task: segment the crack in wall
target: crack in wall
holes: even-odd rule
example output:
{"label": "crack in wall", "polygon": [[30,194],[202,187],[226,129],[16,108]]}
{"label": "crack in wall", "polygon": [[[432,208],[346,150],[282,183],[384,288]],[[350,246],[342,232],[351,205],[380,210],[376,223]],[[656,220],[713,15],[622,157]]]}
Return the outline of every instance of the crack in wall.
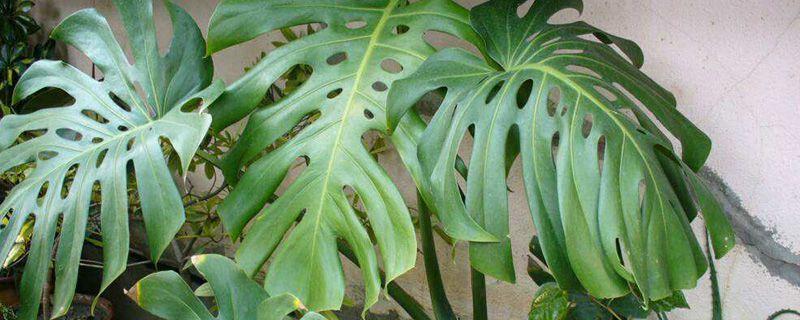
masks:
{"label": "crack in wall", "polygon": [[743,245],[752,257],[764,265],[770,274],[785,280],[795,286],[800,287],[800,255],[796,254],[789,248],[775,241],[776,232],[764,225],[760,220],[749,213],[743,206],[740,198],[717,173],[707,167],[703,167],[699,174],[706,183],[712,193],[716,196],[732,224],[735,234],[740,240],[739,244]]}

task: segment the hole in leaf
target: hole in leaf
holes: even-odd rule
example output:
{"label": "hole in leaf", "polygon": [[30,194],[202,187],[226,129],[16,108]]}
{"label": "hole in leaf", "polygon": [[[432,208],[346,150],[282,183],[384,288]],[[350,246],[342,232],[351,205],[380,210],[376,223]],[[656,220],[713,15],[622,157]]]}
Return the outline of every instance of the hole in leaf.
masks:
{"label": "hole in leaf", "polygon": [[535,32],[526,38],[526,42],[530,42],[532,41],[539,36],[540,32]]}
{"label": "hole in leaf", "polygon": [[573,55],[580,54],[584,52],[584,50],[578,49],[558,49],[552,52],[553,55]]}
{"label": "hole in leaf", "polygon": [[587,68],[583,66],[573,65],[567,65],[566,69],[573,72],[583,74],[600,79],[602,79],[602,76],[594,70]]}
{"label": "hole in leaf", "polygon": [[46,150],[44,151],[40,151],[37,155],[38,159],[42,161],[46,161],[51,159],[57,156],[58,154],[58,152]]}
{"label": "hole in leaf", "polygon": [[132,139],[129,139],[126,146],[126,150],[128,151],[132,150],[133,147],[135,143],[135,138],[130,138]]}
{"label": "hole in leaf", "polygon": [[[507,135],[506,140],[506,145],[504,151],[506,154],[506,161],[505,165],[506,179],[511,173],[511,169],[514,163],[519,157],[519,143],[510,143],[513,141],[520,141],[520,132],[518,124],[514,123],[510,128]],[[507,188],[511,191],[510,187],[507,182]],[[514,158],[510,158],[512,155]]]}
{"label": "hole in leaf", "polygon": [[591,133],[593,125],[593,115],[587,113],[584,117],[583,121],[582,130],[582,134],[584,138],[588,138],[588,137]]}
{"label": "hole in leaf", "polygon": [[65,107],[74,105],[76,101],[70,94],[60,88],[50,87],[45,87],[32,94],[21,101],[20,100],[14,109],[20,114],[26,114],[43,109],[61,107]]}
{"label": "hole in leaf", "polygon": [[368,119],[372,119],[374,118],[374,114],[368,109],[364,109],[364,116]]}
{"label": "hole in leaf", "polygon": [[547,102],[547,111],[549,116],[554,117],[556,112],[557,107],[560,103],[561,97],[560,89],[557,87],[551,87],[548,93]]}
{"label": "hole in leaf", "polygon": [[204,105],[204,102],[202,98],[195,98],[185,102],[181,107],[180,105],[180,110],[184,112],[191,112],[200,108]]}
{"label": "hole in leaf", "polygon": [[440,50],[444,48],[455,47],[464,49],[479,56],[480,52],[476,46],[470,42],[462,39],[462,38],[443,32],[430,30],[423,33],[423,39],[429,44],[438,50]]}
{"label": "hole in leaf", "polygon": [[104,124],[108,123],[109,121],[105,118],[101,116],[97,113],[91,110],[86,109],[81,111],[82,114],[91,119],[99,123]]}
{"label": "hole in leaf", "polygon": [[[101,195],[101,183],[99,180],[95,180],[92,184],[92,192],[91,199],[100,199]],[[94,211],[96,213],[92,214],[93,210],[90,210],[90,220],[95,215],[99,215],[100,213],[98,209],[98,211]]]}
{"label": "hole in leaf", "polygon": [[337,53],[332,55],[327,58],[326,61],[329,65],[337,65],[346,60],[347,60],[347,56],[348,57],[346,52],[339,52]]}
{"label": "hole in leaf", "polygon": [[562,117],[566,114],[568,110],[568,107],[565,103],[562,107],[560,114]]}
{"label": "hole in leaf", "polygon": [[639,122],[633,110],[629,108],[621,108],[617,110],[617,111],[629,120],[638,126]]}
{"label": "hole in leaf", "polygon": [[600,175],[602,175],[604,162],[606,144],[606,140],[605,136],[601,136],[598,140],[597,145],[597,152],[598,166]]}
{"label": "hole in leaf", "polygon": [[378,92],[383,92],[387,90],[388,88],[388,86],[384,83],[380,81],[377,81],[372,84],[372,89]]}
{"label": "hole in leaf", "polygon": [[634,105],[640,107],[638,108],[643,108],[645,107],[643,103],[625,87],[618,83],[614,82],[613,85],[617,90],[622,93],[622,95],[630,100]]}
{"label": "hole in leaf", "polygon": [[615,238],[616,245],[616,249],[617,255],[619,259],[619,263],[624,267],[627,266],[625,259],[626,254],[624,246],[621,242],[619,238]]}
{"label": "hole in leaf", "polygon": [[554,167],[557,167],[557,160],[559,149],[560,140],[560,136],[559,132],[555,132],[551,140],[551,155]]}
{"label": "hole in leaf", "polygon": [[562,39],[560,38],[562,37],[556,37],[551,39],[550,39],[540,45],[542,46],[540,47],[544,47],[551,44],[556,42]]}
{"label": "hole in leaf", "polygon": [[612,102],[617,100],[617,96],[605,88],[597,85],[596,85],[594,86],[593,86],[595,90],[608,100]]}
{"label": "hole in leaf", "polygon": [[108,152],[108,149],[103,149],[98,155],[96,159],[95,167],[98,168],[100,168]]}
{"label": "hole in leaf", "polygon": [[327,94],[327,98],[331,99],[335,98],[341,94],[342,90],[343,89],[339,88],[331,91]]}
{"label": "hole in leaf", "polygon": [[81,133],[69,128],[60,128],[56,130],[56,134],[61,138],[70,141],[78,141],[82,140],[83,136]]}
{"label": "hole in leaf", "polygon": [[45,135],[48,131],[47,129],[37,129],[33,130],[29,130],[25,131],[20,135],[23,137],[30,139],[37,138]]}
{"label": "hole in leaf", "polygon": [[457,183],[461,190],[466,190],[467,184],[466,180],[468,177],[463,175],[471,162],[472,151],[472,147],[474,143],[473,139],[475,132],[475,124],[470,124],[466,129],[459,142],[458,151],[459,157],[456,158],[454,174]]}
{"label": "hole in leaf", "polygon": [[380,65],[383,70],[389,73],[395,74],[399,73],[403,71],[403,68],[401,64],[395,60],[390,58],[387,58],[382,61]]}
{"label": "hole in leaf", "polygon": [[397,25],[392,28],[392,33],[396,35],[401,35],[406,33],[410,30],[409,26],[401,24],[399,25]]}
{"label": "hole in leaf", "polygon": [[485,103],[488,104],[492,101],[502,87],[505,82],[506,81],[500,81],[491,88],[488,94],[485,99]]}
{"label": "hole in leaf", "polygon": [[577,20],[580,16],[580,12],[578,10],[571,8],[565,8],[551,15],[547,22],[549,24],[561,24],[573,22]]}
{"label": "hole in leaf", "polygon": [[530,98],[531,92],[532,92],[533,80],[529,79],[524,81],[517,91],[516,100],[517,107],[520,109],[524,108]]}
{"label": "hole in leaf", "polygon": [[95,144],[97,144],[102,142],[105,140],[99,137],[95,137],[92,139],[92,143]]}
{"label": "hole in leaf", "polygon": [[49,188],[50,180],[46,181],[41,185],[37,194],[37,201],[42,201],[43,199],[47,194]]}
{"label": "hole in leaf", "polygon": [[517,7],[516,12],[518,17],[523,18],[526,16],[535,0],[527,0],[521,4]]}
{"label": "hole in leaf", "polygon": [[349,29],[360,29],[366,27],[367,24],[366,21],[361,20],[357,20],[355,21],[351,21],[346,23],[346,27]]}
{"label": "hole in leaf", "polygon": [[72,186],[72,184],[77,173],[79,166],[78,164],[73,164],[67,171],[65,175],[64,174],[64,179],[62,183],[62,187],[60,195],[62,199],[66,199]]}
{"label": "hole in leaf", "polygon": [[638,195],[639,205],[642,210],[644,210],[644,202],[646,197],[647,185],[645,179],[641,179],[638,184]]}
{"label": "hole in leaf", "polygon": [[[360,217],[361,215],[358,211],[364,212],[365,211],[363,207],[358,205],[362,202],[357,198],[357,194],[356,192],[352,187],[348,185],[344,185],[342,188],[342,192],[346,198],[347,198],[349,203],[353,208],[357,210],[356,212]],[[365,218],[367,217],[363,217],[361,218]]]}
{"label": "hole in leaf", "polygon": [[121,108],[126,111],[130,112],[131,108],[127,103],[112,92],[111,93],[110,91],[109,96],[114,103]]}
{"label": "hole in leaf", "polygon": [[125,165],[126,171],[127,172],[129,172],[133,177],[137,176],[135,175],[136,169],[133,160],[134,159],[131,159],[127,161]]}
{"label": "hole in leaf", "polygon": [[[282,193],[289,188],[295,183],[295,179],[289,177],[297,177],[301,175],[305,169],[307,169],[310,164],[310,158],[306,155],[298,155],[294,160],[289,167],[287,172],[284,176],[283,180],[280,184],[276,190],[276,195]],[[305,212],[305,209],[302,210]]]}
{"label": "hole in leaf", "polygon": [[123,132],[129,131],[128,130],[129,128],[125,126],[121,125],[116,128],[120,131]]}

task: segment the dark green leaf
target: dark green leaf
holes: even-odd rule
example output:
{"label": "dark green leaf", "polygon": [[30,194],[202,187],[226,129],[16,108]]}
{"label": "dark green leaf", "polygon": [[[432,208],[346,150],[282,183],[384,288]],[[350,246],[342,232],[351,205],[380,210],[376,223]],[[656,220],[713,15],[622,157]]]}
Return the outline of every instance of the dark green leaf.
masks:
{"label": "dark green leaf", "polygon": [[555,280],[550,273],[545,270],[541,264],[532,257],[528,257],[527,273],[536,284],[541,286],[542,285],[549,282],[554,282]]}
{"label": "dark green leaf", "polygon": [[529,315],[529,320],[562,320],[566,319],[572,305],[568,298],[568,294],[558,287],[556,283],[551,282],[543,285],[538,288],[534,297]]}
{"label": "dark green leaf", "polygon": [[[680,204],[693,199],[678,195],[677,189],[696,191],[710,229],[716,231],[721,248],[729,248],[733,240],[727,222],[692,171],[701,167],[710,150],[710,139],[677,111],[674,96],[637,69],[642,63],[642,53],[635,43],[606,33],[581,21],[558,25],[547,22],[555,13],[568,8],[582,10],[581,0],[536,1],[522,18],[516,13],[523,0],[493,0],[473,8],[470,21],[486,44],[488,63],[460,49],[446,49],[430,57],[413,76],[396,82],[389,95],[388,120],[393,127],[425,93],[445,87],[447,91],[440,108],[420,140],[419,157],[424,175],[429,178],[436,211],[460,216],[467,214],[502,242],[496,243],[470,243],[470,261],[477,270],[502,280],[515,281],[509,235],[506,159],[520,149],[526,193],[545,260],[553,276],[564,289],[579,291],[583,288],[598,298],[622,297],[631,291],[631,282],[647,301],[669,297],[674,291],[693,287],[708,265],[683,209],[695,206]],[[454,168],[466,132],[473,136],[465,200],[463,204]],[[666,134],[673,134],[681,144],[683,161],[679,160]],[[675,162],[670,175],[662,162],[665,153]],[[655,122],[662,124],[669,132],[661,132]]]}

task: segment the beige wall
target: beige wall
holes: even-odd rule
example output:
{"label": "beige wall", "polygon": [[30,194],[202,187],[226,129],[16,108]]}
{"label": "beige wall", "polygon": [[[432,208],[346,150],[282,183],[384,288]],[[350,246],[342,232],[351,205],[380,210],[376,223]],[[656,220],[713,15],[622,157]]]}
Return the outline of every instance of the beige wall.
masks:
{"label": "beige wall", "polygon": [[[769,241],[774,241],[791,254],[800,255],[800,218],[796,210],[800,204],[800,141],[795,129],[800,113],[800,2],[795,0],[666,0],[625,1],[585,0],[584,19],[610,32],[633,39],[643,47],[646,58],[644,71],[676,94],[681,110],[711,136],[715,144],[708,166],[718,173],[741,198],[743,209],[766,226]],[[789,307],[800,309],[800,288],[770,273],[752,249],[738,246],[718,264],[727,319],[763,319],[776,310]],[[489,279],[489,301],[492,319],[523,319],[536,286],[524,275],[527,241],[534,230],[525,204],[519,172],[517,168],[510,182],[511,189],[516,190],[511,196],[513,246],[519,283],[514,286]],[[440,260],[454,308],[469,318],[470,301],[465,246],[457,246],[453,260],[443,243],[439,248]],[[218,76],[229,83],[263,51],[270,50],[269,41],[262,39],[224,51],[214,56]],[[121,28],[108,0],[39,0],[35,12],[51,25],[79,8],[94,6],[110,16],[116,30]],[[710,306],[708,282],[705,277],[699,287],[687,294],[694,309],[673,312],[670,319],[709,319]],[[422,300],[427,301],[423,268],[420,257],[418,269],[400,278],[400,284]],[[183,0],[178,2],[205,28],[216,1]],[[391,174],[397,177],[408,199],[413,199],[413,187],[394,155],[387,155],[382,160]],[[165,46],[170,39],[168,19],[162,10],[158,10],[158,23],[164,31],[160,38]],[[69,60],[84,70],[88,70],[90,63],[76,51],[69,50]],[[392,302],[382,302],[375,311],[382,312],[395,307]],[[793,257],[786,266],[789,271],[799,270]],[[470,6],[483,1],[463,0],[463,4]],[[358,279],[358,274],[349,268],[350,279]],[[358,283],[354,281],[352,291],[359,295]],[[700,230],[702,222],[698,220],[695,227]]]}

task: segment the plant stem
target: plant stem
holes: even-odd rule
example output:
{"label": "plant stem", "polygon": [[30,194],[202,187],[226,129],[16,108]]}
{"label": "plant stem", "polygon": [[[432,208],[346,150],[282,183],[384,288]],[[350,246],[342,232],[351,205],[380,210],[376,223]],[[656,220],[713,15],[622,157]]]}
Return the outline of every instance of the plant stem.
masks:
{"label": "plant stem", "polygon": [[221,192],[228,187],[228,184],[226,180],[219,188],[211,192],[205,196],[201,198],[196,199],[189,201],[185,204],[184,203],[184,207],[189,207],[195,205],[195,204],[203,202],[215,197],[216,196]]}
{"label": "plant stem", "polygon": [[779,316],[790,314],[800,316],[800,312],[797,311],[792,309],[783,309],[774,313],[767,318],[767,320],[777,320]]}
{"label": "plant stem", "polygon": [[174,254],[177,261],[178,267],[178,273],[187,283],[191,283],[191,278],[188,276],[187,269],[183,267],[185,259],[183,254],[177,242],[177,239],[173,239],[171,242],[171,246]]}
{"label": "plant stem", "polygon": [[707,228],[706,231],[706,253],[709,265],[709,274],[711,283],[712,301],[712,320],[723,320],[722,309],[719,285],[714,259],[712,253],[712,249],[710,244],[711,240]]}
{"label": "plant stem", "polygon": [[401,287],[394,282],[391,282],[387,287],[387,291],[390,296],[407,312],[412,319],[419,320],[430,320],[430,318],[425,312],[423,307],[409,294]]}
{"label": "plant stem", "polygon": [[[387,293],[410,315],[412,319],[419,320],[431,320],[419,302],[417,301],[401,287],[395,282],[390,282],[387,286]],[[349,260],[357,266],[360,266],[355,255],[347,244],[340,241],[338,248],[339,252],[345,256]],[[383,279],[384,273],[380,270],[380,274]]]}
{"label": "plant stem", "polygon": [[220,160],[203,150],[197,150],[196,155],[202,159],[210,163],[214,166],[221,169],[222,168],[222,164]]}
{"label": "plant stem", "polygon": [[447,298],[440,272],[432,230],[431,223],[431,214],[419,192],[417,196],[419,209],[419,220],[422,249],[427,280],[433,308],[436,319],[457,319]]}
{"label": "plant stem", "polygon": [[488,310],[486,296],[485,276],[480,272],[470,267],[471,275],[472,303],[473,303],[473,320],[488,320]]}

